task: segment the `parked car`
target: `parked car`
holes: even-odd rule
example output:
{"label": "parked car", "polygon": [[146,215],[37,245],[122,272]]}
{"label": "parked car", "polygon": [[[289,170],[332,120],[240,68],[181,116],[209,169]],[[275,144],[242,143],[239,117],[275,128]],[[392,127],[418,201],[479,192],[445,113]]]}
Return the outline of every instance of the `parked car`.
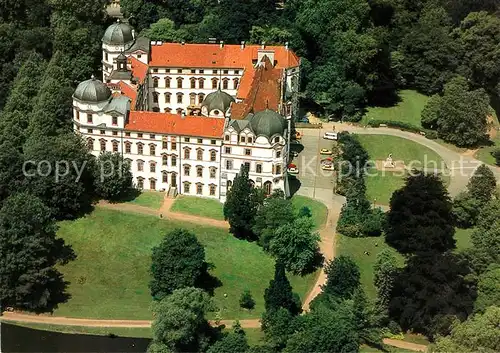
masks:
{"label": "parked car", "polygon": [[338,133],[336,132],[325,132],[324,136],[323,137],[324,139],[331,140],[337,140],[338,136]]}
{"label": "parked car", "polygon": [[302,134],[301,133],[297,131],[295,136],[296,140],[300,140],[302,138]]}
{"label": "parked car", "polygon": [[296,165],[292,163],[290,163],[287,168],[288,173],[291,174],[298,174],[299,172],[299,171]]}
{"label": "parked car", "polygon": [[323,155],[331,155],[332,153],[332,151],[328,149],[324,148],[323,147],[320,151],[320,154]]}
{"label": "parked car", "polygon": [[290,151],[290,156],[294,158],[298,157],[298,153],[295,151]]}
{"label": "parked car", "polygon": [[321,167],[322,170],[326,170],[333,171],[334,169],[334,165],[332,164],[322,164]]}
{"label": "parked car", "polygon": [[299,119],[298,118],[298,122],[303,123],[309,123],[309,119],[307,117],[303,117]]}

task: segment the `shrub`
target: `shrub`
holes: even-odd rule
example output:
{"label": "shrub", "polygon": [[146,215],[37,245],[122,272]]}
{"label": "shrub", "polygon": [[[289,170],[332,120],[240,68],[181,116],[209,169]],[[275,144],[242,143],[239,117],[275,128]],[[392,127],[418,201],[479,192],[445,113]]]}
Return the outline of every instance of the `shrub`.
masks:
{"label": "shrub", "polygon": [[500,146],[499,148],[495,148],[492,152],[493,153],[491,153],[494,158],[495,158],[495,162],[497,166],[500,166]]}
{"label": "shrub", "polygon": [[432,130],[425,130],[425,137],[429,139],[437,139],[438,137],[438,133],[436,131]]}
{"label": "shrub", "polygon": [[239,302],[240,306],[240,307],[251,310],[252,309],[255,307],[255,302],[249,290],[246,290],[241,294]]}

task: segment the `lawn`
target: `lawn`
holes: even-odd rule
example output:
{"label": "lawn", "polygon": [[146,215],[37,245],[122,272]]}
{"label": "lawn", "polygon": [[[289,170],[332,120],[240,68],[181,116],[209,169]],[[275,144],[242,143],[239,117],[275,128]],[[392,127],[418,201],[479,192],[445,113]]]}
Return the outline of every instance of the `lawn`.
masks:
{"label": "lawn", "polygon": [[223,209],[223,204],[219,201],[215,199],[211,199],[192,196],[188,196],[180,195],[175,200],[172,206],[171,211],[205,217],[220,220],[224,220]]}
{"label": "lawn", "polygon": [[[205,247],[207,261],[216,267],[210,272],[221,281],[222,285],[214,290],[214,301],[221,310],[222,319],[259,318],[264,309],[263,293],[274,273],[274,261],[255,244],[236,239],[224,230],[194,224],[163,220],[151,216],[132,214],[97,208],[92,214],[74,221],[65,221],[60,223],[59,236],[72,246],[78,256],[76,260],[60,268],[66,280],[70,282],[68,290],[72,297],[67,303],[61,304],[54,314],[58,316],[117,319],[152,319],[150,310],[151,298],[148,287],[151,249],[158,244],[165,234],[175,228],[182,227],[194,232]],[[312,274],[305,277],[289,276],[293,288],[303,299],[315,282],[316,274]],[[241,309],[238,302],[241,294],[246,288],[251,291],[256,302],[256,308],[252,311]]]}
{"label": "lawn", "polygon": [[135,204],[137,205],[155,209],[160,209],[161,206],[163,202],[165,194],[161,192],[151,191],[142,191],[141,194],[132,200],[127,203]]}
{"label": "lawn", "polygon": [[388,205],[393,192],[401,188],[404,184],[404,180],[401,174],[390,172],[385,172],[384,175],[379,174],[372,176],[367,175],[365,180],[367,191],[366,195],[368,200],[377,204],[384,205]]}
{"label": "lawn", "polygon": [[[176,199],[170,211],[195,215],[219,220],[223,220],[223,204],[216,200],[187,196],[178,196]],[[327,209],[325,205],[315,200],[301,196],[295,196],[291,199],[293,205],[298,212],[304,206],[309,207],[312,213],[314,222],[317,228],[319,228],[326,223],[327,213]]]}
{"label": "lawn", "polygon": [[457,250],[463,250],[472,246],[471,235],[474,230],[473,228],[469,229],[464,229],[456,228],[455,238],[456,242],[456,246]]}
{"label": "lawn", "polygon": [[499,133],[496,138],[491,141],[495,144],[494,145],[485,147],[481,147],[476,153],[474,156],[477,159],[487,164],[493,165],[497,165],[495,163],[495,159],[491,154],[492,151],[497,148],[500,148],[500,133]]}
{"label": "lawn", "polygon": [[367,124],[370,120],[384,120],[399,121],[411,124],[415,126],[421,127],[421,113],[425,106],[429,98],[413,90],[403,90],[399,92],[399,94],[401,100],[397,105],[390,107],[370,107],[360,122],[363,124]]}

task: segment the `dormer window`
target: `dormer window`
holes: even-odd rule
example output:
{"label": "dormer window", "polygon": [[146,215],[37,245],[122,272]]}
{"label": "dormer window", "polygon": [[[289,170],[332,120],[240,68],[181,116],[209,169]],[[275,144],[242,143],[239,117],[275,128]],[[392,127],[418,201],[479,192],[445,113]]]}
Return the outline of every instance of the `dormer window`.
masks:
{"label": "dormer window", "polygon": [[93,115],[89,113],[87,115],[87,123],[93,123]]}
{"label": "dormer window", "polygon": [[278,143],[280,140],[280,138],[279,137],[275,137],[274,139],[274,143]]}
{"label": "dormer window", "polygon": [[181,78],[177,78],[177,86],[178,88],[182,88],[182,83],[183,79]]}
{"label": "dormer window", "polygon": [[248,143],[253,143],[253,137],[248,137],[247,140]]}
{"label": "dormer window", "polygon": [[171,78],[167,77],[165,79],[165,86],[166,88],[170,88],[171,84]]}
{"label": "dormer window", "polygon": [[240,142],[241,142],[245,143],[246,141],[246,137],[245,136],[241,136],[240,138]]}
{"label": "dormer window", "polygon": [[155,77],[154,79],[153,77],[153,87],[156,88],[158,87],[159,80],[157,80],[159,79]]}
{"label": "dormer window", "polygon": [[112,125],[118,125],[118,118],[114,116],[112,118]]}
{"label": "dormer window", "polygon": [[229,81],[228,79],[224,79],[223,82],[223,89],[226,90],[227,90],[229,85]]}
{"label": "dormer window", "polygon": [[233,79],[233,89],[234,89],[236,90],[239,84],[239,80],[240,79],[237,78]]}
{"label": "dormer window", "polygon": [[213,78],[212,81],[212,89],[217,89],[218,87],[218,80],[217,78]]}

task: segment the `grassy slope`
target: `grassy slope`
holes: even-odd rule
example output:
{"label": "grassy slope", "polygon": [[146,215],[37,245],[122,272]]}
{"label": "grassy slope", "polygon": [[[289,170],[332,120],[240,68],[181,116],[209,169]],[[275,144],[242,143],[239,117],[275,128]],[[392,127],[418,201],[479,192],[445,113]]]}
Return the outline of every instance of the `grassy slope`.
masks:
{"label": "grassy slope", "polygon": [[[56,316],[121,319],[151,319],[151,314],[149,310],[151,299],[148,287],[151,250],[168,231],[178,227],[182,227],[193,231],[205,247],[207,260],[215,265],[212,274],[222,281],[223,286],[215,289],[215,303],[222,309],[223,319],[259,318],[263,308],[263,293],[274,273],[274,261],[255,244],[238,240],[226,232],[220,229],[178,222],[161,220],[154,217],[130,214],[97,208],[91,215],[75,221],[68,221],[60,223],[59,235],[72,245],[78,257],[77,260],[61,268],[66,280],[70,281],[69,292],[73,297],[55,311]],[[315,281],[315,273],[303,278],[292,276],[288,276],[295,291],[303,298]],[[238,303],[241,292],[250,289],[257,304],[252,313],[240,308]]]}
{"label": "grassy slope", "polygon": [[303,207],[308,207],[311,211],[316,228],[320,228],[326,223],[327,217],[327,210],[326,206],[322,203],[318,201],[311,199],[307,197],[297,195],[292,197],[292,203],[297,212]]}
{"label": "grassy slope", "polygon": [[372,119],[379,120],[388,120],[405,122],[420,127],[421,125],[421,113],[425,106],[429,98],[413,90],[401,90],[400,95],[401,101],[396,106],[390,107],[370,107],[361,122],[365,124]]}
{"label": "grassy slope", "polygon": [[161,207],[164,197],[165,194],[160,192],[150,191],[143,191],[139,196],[132,200],[127,202],[134,204],[155,209],[159,209]]}

